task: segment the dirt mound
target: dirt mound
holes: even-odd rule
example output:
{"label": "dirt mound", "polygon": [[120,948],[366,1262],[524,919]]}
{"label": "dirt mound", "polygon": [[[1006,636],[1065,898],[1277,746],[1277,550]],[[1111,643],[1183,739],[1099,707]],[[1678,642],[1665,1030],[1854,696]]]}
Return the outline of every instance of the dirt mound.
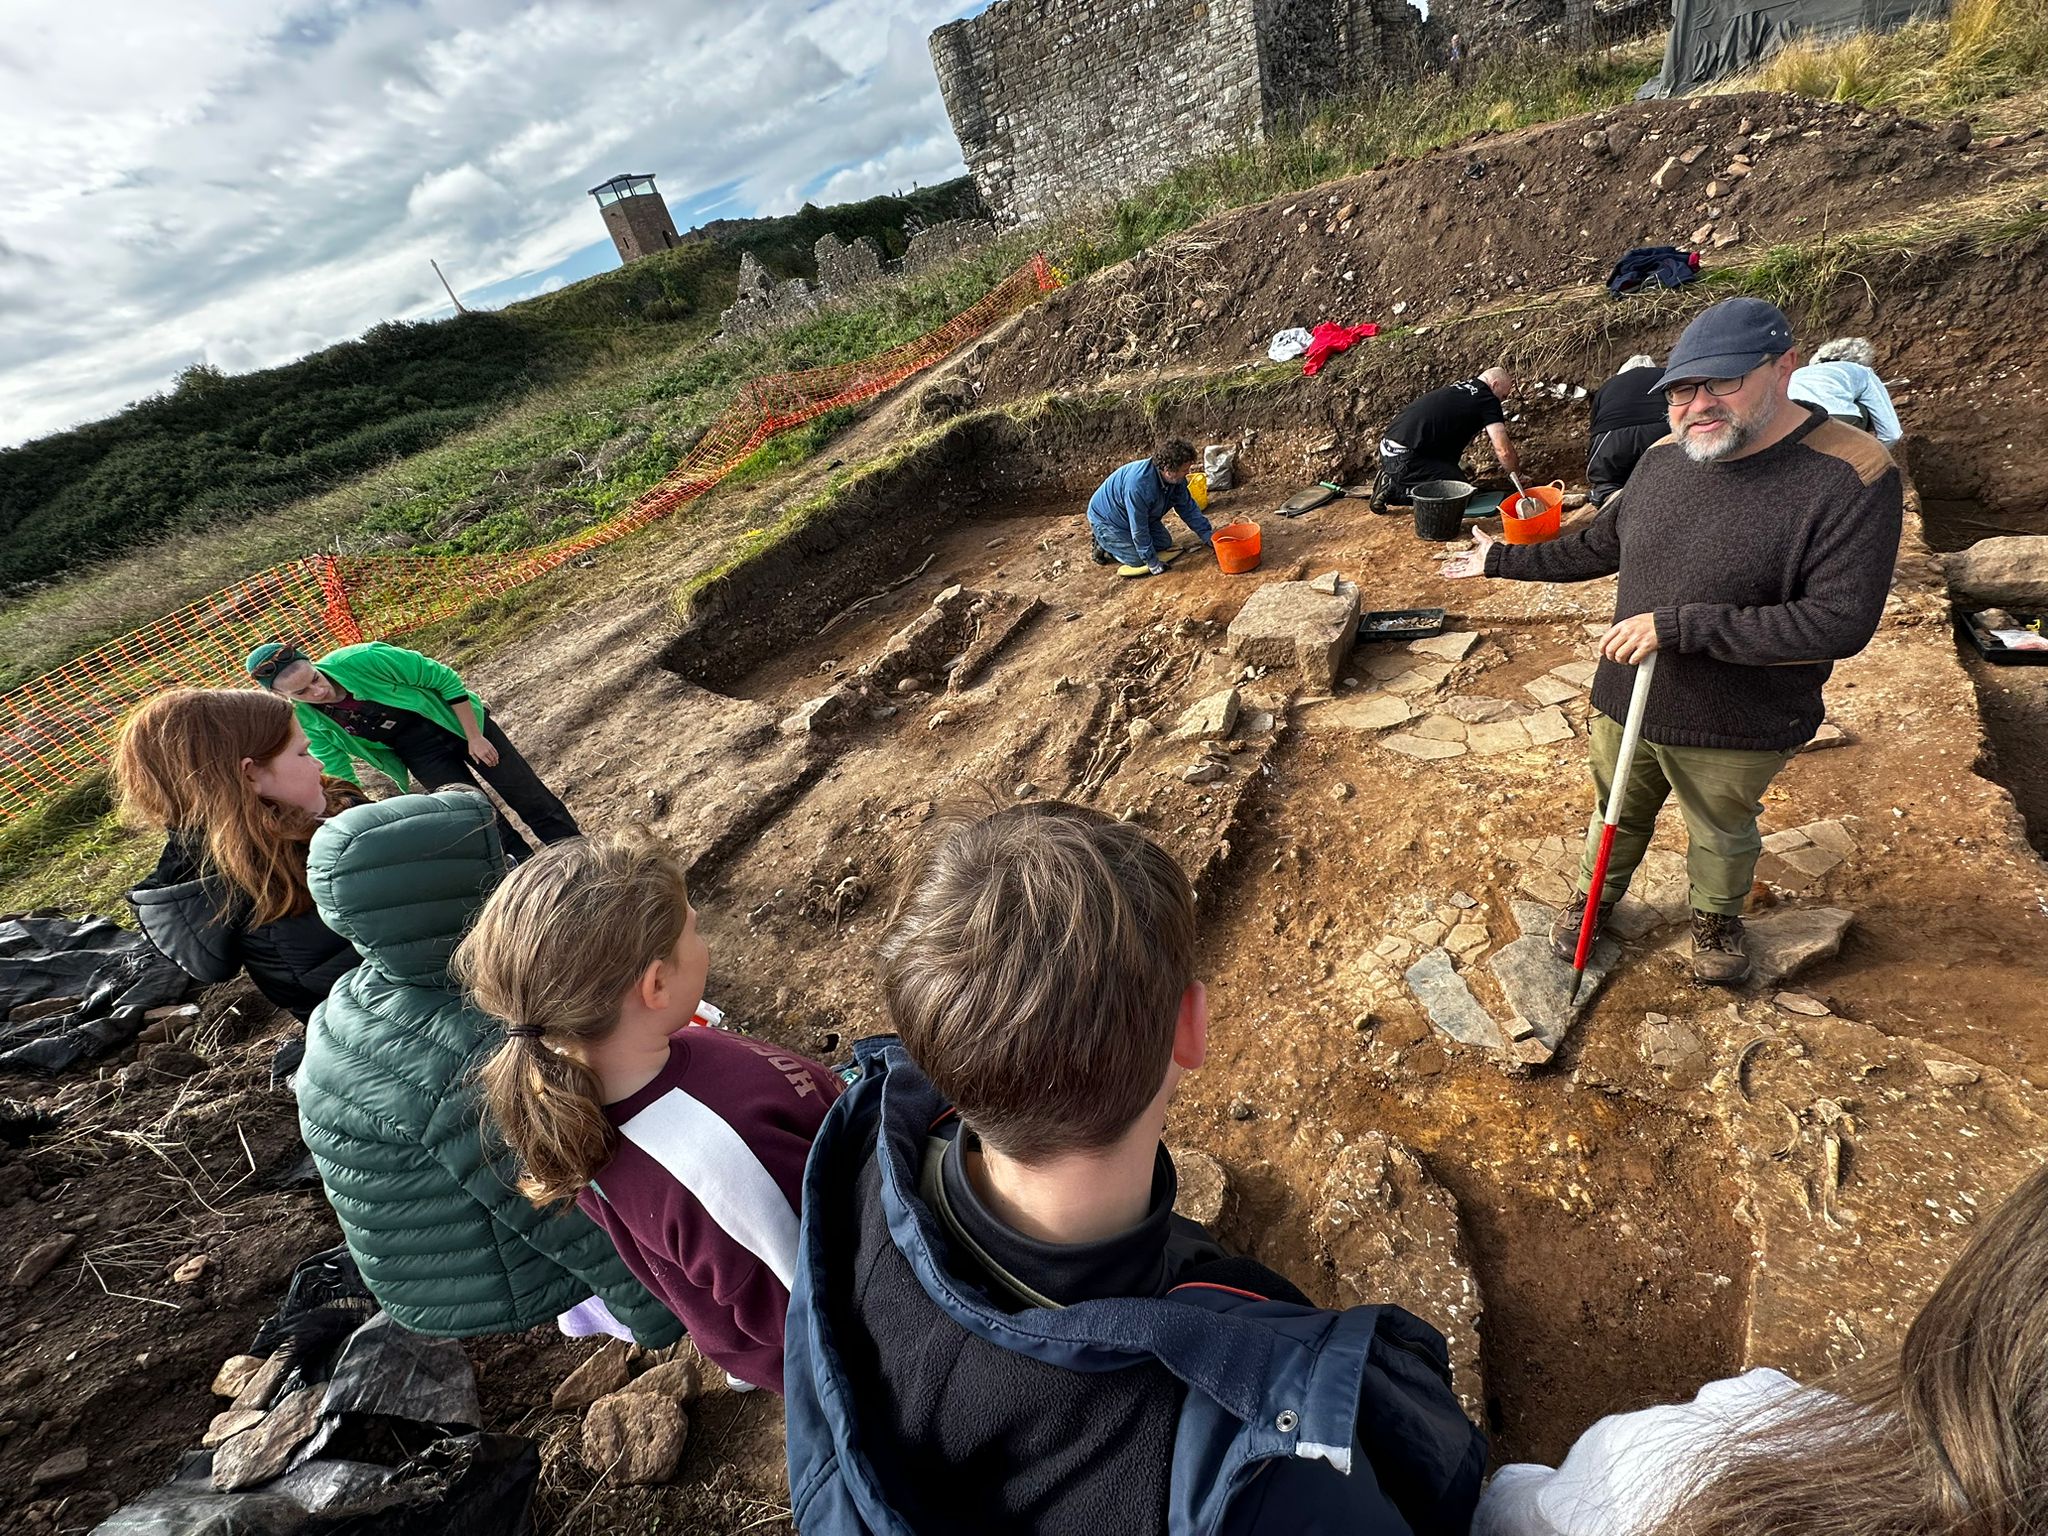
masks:
{"label": "dirt mound", "polygon": [[1436,323],[1519,296],[1604,279],[1615,261],[1634,245],[1700,244],[1708,266],[1728,253],[1939,209],[2043,158],[2039,139],[1994,150],[1951,148],[1942,128],[1844,105],[1762,93],[1645,103],[1509,135],[1483,134],[1453,149],[1230,212],[1050,298],[989,351],[984,386],[990,398],[1007,399],[1139,369],[1183,368],[1262,359],[1267,340],[1280,329],[1320,322]]}

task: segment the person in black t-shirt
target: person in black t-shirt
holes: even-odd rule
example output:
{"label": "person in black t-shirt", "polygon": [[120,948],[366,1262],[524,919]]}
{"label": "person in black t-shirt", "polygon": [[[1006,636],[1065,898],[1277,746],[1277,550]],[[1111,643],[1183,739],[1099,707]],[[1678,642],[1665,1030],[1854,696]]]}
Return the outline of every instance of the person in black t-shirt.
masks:
{"label": "person in black t-shirt", "polygon": [[1669,431],[1664,397],[1654,389],[1661,372],[1653,356],[1639,354],[1629,358],[1615,376],[1603,383],[1593,397],[1590,448],[1587,469],[1591,503],[1597,508],[1624,485],[1644,452]]}
{"label": "person in black t-shirt", "polygon": [[1493,367],[1475,377],[1428,392],[1410,403],[1392,422],[1379,444],[1380,472],[1369,504],[1376,513],[1388,513],[1392,504],[1408,505],[1413,486],[1435,480],[1465,480],[1470,477],[1458,461],[1483,428],[1501,468],[1511,475],[1520,473],[1519,461],[1508,434],[1502,402],[1516,395],[1516,383],[1505,368]]}

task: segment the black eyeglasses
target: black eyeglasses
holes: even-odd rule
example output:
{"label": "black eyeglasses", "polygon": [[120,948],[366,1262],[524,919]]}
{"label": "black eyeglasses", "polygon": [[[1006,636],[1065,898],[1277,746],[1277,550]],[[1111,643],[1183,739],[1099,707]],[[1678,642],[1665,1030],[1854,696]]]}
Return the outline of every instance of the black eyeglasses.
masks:
{"label": "black eyeglasses", "polygon": [[1692,402],[1703,387],[1711,397],[1722,398],[1738,392],[1755,371],[1773,361],[1775,357],[1767,357],[1742,375],[1730,378],[1717,378],[1699,382],[1678,383],[1667,387],[1663,393],[1669,405],[1682,406]]}

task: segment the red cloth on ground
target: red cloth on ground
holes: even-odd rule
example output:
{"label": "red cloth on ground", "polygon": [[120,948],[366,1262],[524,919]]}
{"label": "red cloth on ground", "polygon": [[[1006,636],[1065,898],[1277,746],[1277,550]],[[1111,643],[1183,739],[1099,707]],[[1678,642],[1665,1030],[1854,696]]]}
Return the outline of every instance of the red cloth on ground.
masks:
{"label": "red cloth on ground", "polygon": [[1375,336],[1379,328],[1375,323],[1367,323],[1356,326],[1345,326],[1330,322],[1322,322],[1313,329],[1311,344],[1304,356],[1303,373],[1310,376],[1317,374],[1329,358],[1348,349],[1358,341]]}

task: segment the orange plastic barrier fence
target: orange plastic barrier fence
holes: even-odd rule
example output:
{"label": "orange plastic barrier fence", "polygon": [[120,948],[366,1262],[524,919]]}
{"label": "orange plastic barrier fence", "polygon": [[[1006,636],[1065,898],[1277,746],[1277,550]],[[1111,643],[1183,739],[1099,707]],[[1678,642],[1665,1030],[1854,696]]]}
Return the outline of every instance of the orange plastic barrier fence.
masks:
{"label": "orange plastic barrier fence", "polygon": [[105,765],[122,721],[142,701],[165,688],[247,686],[243,660],[255,643],[282,638],[314,652],[364,640],[396,638],[454,614],[478,600],[522,585],[585,553],[641,529],[716,486],[772,435],[844,405],[876,398],[1058,285],[1060,277],[1039,254],[942,327],[864,360],[750,380],[672,472],[620,514],[573,535],[529,550],[483,556],[309,555],[239,581],[0,696],[0,821],[11,819]]}

